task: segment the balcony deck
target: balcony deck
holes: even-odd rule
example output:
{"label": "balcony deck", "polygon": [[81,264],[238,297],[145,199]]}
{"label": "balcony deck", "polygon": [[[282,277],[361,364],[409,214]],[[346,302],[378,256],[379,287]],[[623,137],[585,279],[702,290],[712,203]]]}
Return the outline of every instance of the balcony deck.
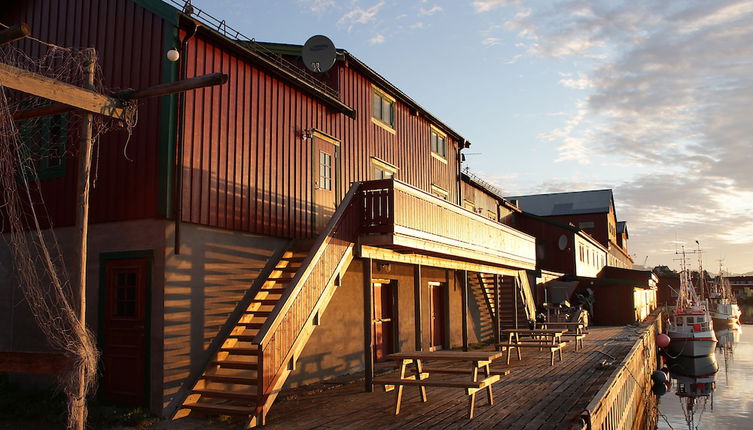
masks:
{"label": "balcony deck", "polygon": [[535,269],[535,238],[506,225],[494,221],[398,181],[392,180],[367,181],[362,185],[363,215],[359,245],[391,249],[399,253],[413,253],[465,260],[487,265],[508,267],[516,269]]}

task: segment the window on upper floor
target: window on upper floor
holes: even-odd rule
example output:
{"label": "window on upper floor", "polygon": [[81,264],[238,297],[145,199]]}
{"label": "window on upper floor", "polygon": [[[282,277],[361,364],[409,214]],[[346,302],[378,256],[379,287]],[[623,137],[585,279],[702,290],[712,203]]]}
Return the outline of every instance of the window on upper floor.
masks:
{"label": "window on upper floor", "polygon": [[594,228],[595,225],[593,221],[586,221],[584,222],[580,222],[579,224],[579,228],[582,229],[590,228]]}
{"label": "window on upper floor", "polygon": [[445,160],[447,155],[447,136],[439,130],[433,126],[431,126],[430,139],[430,147],[432,155],[440,157],[443,160]]}
{"label": "window on upper floor", "polygon": [[65,162],[66,144],[68,136],[68,127],[69,115],[66,113],[48,116],[33,120],[24,120],[19,123],[19,134],[22,145],[22,156],[30,162],[24,169],[24,174],[28,178],[33,179],[35,174],[39,179],[47,179],[65,176]]}
{"label": "window on upper floor", "polygon": [[431,186],[431,193],[436,196],[445,200],[449,200],[449,195],[448,191],[443,188],[433,184]]}
{"label": "window on upper floor", "polygon": [[377,158],[371,156],[372,172],[372,179],[376,180],[383,179],[389,179],[394,177],[398,170],[398,167]]}
{"label": "window on upper floor", "polygon": [[395,125],[394,119],[395,113],[395,99],[388,95],[384,92],[375,87],[372,87],[372,118],[376,124],[384,126],[394,131]]}

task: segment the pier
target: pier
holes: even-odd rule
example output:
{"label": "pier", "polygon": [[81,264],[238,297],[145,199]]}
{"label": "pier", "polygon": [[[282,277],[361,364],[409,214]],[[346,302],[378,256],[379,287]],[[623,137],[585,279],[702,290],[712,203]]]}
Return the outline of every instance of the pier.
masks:
{"label": "pier", "polygon": [[[648,379],[654,363],[643,361],[645,352],[655,360],[654,336],[657,318],[651,317],[641,326],[592,327],[583,348],[576,352],[569,344],[563,361],[550,366],[548,352],[526,351],[522,361],[513,360],[509,366],[504,366],[503,360],[494,368],[508,368],[512,371],[494,386],[495,404],[489,407],[484,396],[477,398],[475,419],[467,419],[467,398],[458,394],[457,389],[445,388],[428,389],[428,403],[420,403],[417,387],[406,387],[403,397],[403,408],[399,415],[394,415],[395,392],[385,393],[380,387],[372,393],[363,392],[363,385],[353,380],[345,381],[336,388],[314,393],[301,392],[289,398],[280,400],[270,414],[268,428],[299,430],[318,428],[358,429],[363,428],[398,429],[444,428],[483,429],[571,429],[588,428],[588,419],[597,428],[639,428],[637,423],[623,427],[617,425],[647,412],[640,393],[651,391]],[[624,401],[636,403],[629,414],[617,414],[612,406]],[[631,373],[645,385],[638,385],[632,378]],[[329,386],[337,385],[337,381],[330,381]],[[625,370],[626,363],[630,371]]]}

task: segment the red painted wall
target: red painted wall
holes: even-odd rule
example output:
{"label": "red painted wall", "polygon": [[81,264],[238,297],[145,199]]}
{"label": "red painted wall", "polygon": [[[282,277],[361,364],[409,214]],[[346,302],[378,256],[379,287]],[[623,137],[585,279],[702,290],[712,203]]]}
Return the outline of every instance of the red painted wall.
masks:
{"label": "red painted wall", "polygon": [[186,96],[185,141],[183,163],[184,178],[182,216],[183,221],[219,227],[286,237],[305,237],[311,235],[312,173],[312,140],[301,138],[303,130],[316,129],[340,140],[339,195],[343,197],[352,181],[371,179],[371,156],[399,167],[396,178],[430,193],[432,183],[448,190],[450,201],[457,201],[456,161],[457,143],[448,138],[447,164],[430,156],[430,123],[397,100],[395,113],[396,133],[391,133],[371,121],[372,83],[362,74],[342,62],[337,63],[341,101],[357,110],[356,119],[331,111],[318,101],[254,66],[250,61],[200,33],[189,44],[187,77],[214,72],[228,73],[231,79],[227,85],[197,91]]}
{"label": "red painted wall", "polygon": [[[21,22],[29,23],[32,37],[64,47],[94,47],[97,51],[105,88],[110,89],[141,88],[160,83],[162,78],[162,63],[164,56],[164,24],[162,19],[129,0],[63,0],[55,1],[31,0],[0,11],[0,22],[10,25]],[[96,187],[92,189],[90,204],[90,222],[99,222],[158,217],[158,184],[160,108],[159,100],[152,99],[139,103],[139,119],[128,144],[127,155],[134,161],[128,161],[122,153],[128,135],[122,132],[104,134],[100,139],[98,151],[94,153],[97,170]],[[42,180],[42,194],[54,226],[72,225],[75,220],[75,193],[77,185],[78,160],[75,155],[66,159],[66,176]],[[38,57],[47,52],[47,47],[26,38],[14,45],[33,57]],[[67,146],[77,155],[77,139],[69,139]],[[71,121],[68,127],[79,127],[79,121]]]}
{"label": "red painted wall", "polygon": [[[518,229],[537,238],[536,240],[537,268],[538,269],[569,274],[576,274],[576,250],[573,232],[564,228],[554,225],[524,215],[518,217]],[[559,249],[559,237],[564,234],[567,238],[567,245],[564,251]]]}

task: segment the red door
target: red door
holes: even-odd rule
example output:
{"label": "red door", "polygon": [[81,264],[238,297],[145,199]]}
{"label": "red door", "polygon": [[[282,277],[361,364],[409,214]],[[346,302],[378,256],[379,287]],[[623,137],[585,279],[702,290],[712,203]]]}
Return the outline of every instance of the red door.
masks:
{"label": "red door", "polygon": [[325,138],[316,134],[313,139],[314,143],[313,147],[315,160],[313,169],[314,199],[315,233],[320,233],[328,223],[335,211],[336,205],[336,164],[337,160],[336,141]]}
{"label": "red door", "polygon": [[131,404],[144,404],[146,400],[145,396],[146,360],[146,305],[147,260],[142,259],[109,260],[106,264],[106,283],[104,315],[103,354],[103,396],[106,401]]}
{"label": "red door", "polygon": [[394,352],[393,347],[393,292],[392,283],[373,283],[374,309],[374,323],[375,361],[382,361],[386,359],[386,356]]}
{"label": "red door", "polygon": [[431,320],[430,327],[431,348],[442,348],[445,343],[445,334],[444,330],[445,326],[445,311],[444,288],[440,285],[429,285],[430,309],[430,316]]}

